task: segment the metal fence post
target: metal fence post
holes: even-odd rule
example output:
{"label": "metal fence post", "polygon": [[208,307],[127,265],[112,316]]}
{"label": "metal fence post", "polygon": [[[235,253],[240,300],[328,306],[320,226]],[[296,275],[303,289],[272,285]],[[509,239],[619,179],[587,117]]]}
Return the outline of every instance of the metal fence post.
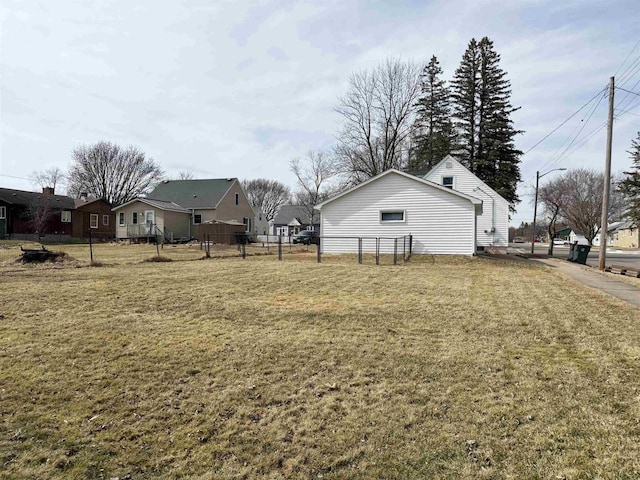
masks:
{"label": "metal fence post", "polygon": [[246,259],[246,244],[243,242],[241,246],[242,256],[243,259]]}
{"label": "metal fence post", "polygon": [[358,263],[361,264],[362,264],[362,237],[358,237]]}
{"label": "metal fence post", "polygon": [[394,238],[394,254],[393,261],[394,265],[397,265],[397,249],[398,243],[397,238]]}
{"label": "metal fence post", "polygon": [[412,253],[412,242],[413,238],[411,233],[409,236],[409,257],[411,257]]}
{"label": "metal fence post", "polygon": [[278,238],[278,260],[282,261],[282,237],[281,234]]}
{"label": "metal fence post", "polygon": [[379,265],[380,255],[379,256],[380,248],[380,238],[378,237],[376,237],[376,265]]}
{"label": "metal fence post", "polygon": [[90,254],[90,260],[92,264],[93,262],[93,258],[92,239],[92,231],[93,230],[89,229],[89,236]]}
{"label": "metal fence post", "polygon": [[206,234],[205,238],[206,240],[205,256],[206,258],[210,258],[210,234]]}
{"label": "metal fence post", "polygon": [[318,240],[317,249],[317,263],[321,263],[321,239],[319,236]]}

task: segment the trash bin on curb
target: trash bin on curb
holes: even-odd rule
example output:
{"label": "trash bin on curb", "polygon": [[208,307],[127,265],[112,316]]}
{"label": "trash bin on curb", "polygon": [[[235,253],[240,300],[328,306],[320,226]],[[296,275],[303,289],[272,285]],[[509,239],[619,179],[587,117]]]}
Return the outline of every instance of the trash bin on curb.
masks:
{"label": "trash bin on curb", "polygon": [[570,244],[570,248],[567,260],[572,262],[575,261],[574,258],[574,254],[576,249],[577,243],[577,242]]}
{"label": "trash bin on curb", "polygon": [[573,261],[583,265],[586,264],[587,257],[590,251],[591,246],[587,245],[576,245],[575,250],[574,258],[575,258]]}

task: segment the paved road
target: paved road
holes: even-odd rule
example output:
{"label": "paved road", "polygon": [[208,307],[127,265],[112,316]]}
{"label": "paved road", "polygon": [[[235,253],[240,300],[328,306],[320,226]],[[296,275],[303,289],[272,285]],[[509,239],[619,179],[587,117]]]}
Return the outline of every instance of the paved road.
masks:
{"label": "paved road", "polygon": [[[606,261],[606,265],[619,264],[640,268],[640,251],[621,251],[612,247],[607,249]],[[513,252],[530,253],[531,249],[531,243],[525,243],[519,244],[509,244],[509,250]],[[587,264],[597,267],[598,263],[599,247],[593,247],[587,258]],[[565,258],[568,256],[569,246],[554,245],[554,257]],[[535,249],[535,253],[542,254],[548,254],[548,244],[536,244]]]}

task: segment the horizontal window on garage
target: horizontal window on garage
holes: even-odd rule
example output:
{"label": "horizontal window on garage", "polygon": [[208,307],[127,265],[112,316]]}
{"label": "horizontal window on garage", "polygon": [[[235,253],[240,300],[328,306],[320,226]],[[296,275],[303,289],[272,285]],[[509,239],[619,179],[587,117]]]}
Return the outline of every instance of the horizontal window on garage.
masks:
{"label": "horizontal window on garage", "polygon": [[380,218],[381,222],[405,222],[405,210],[389,210],[387,211],[380,211]]}

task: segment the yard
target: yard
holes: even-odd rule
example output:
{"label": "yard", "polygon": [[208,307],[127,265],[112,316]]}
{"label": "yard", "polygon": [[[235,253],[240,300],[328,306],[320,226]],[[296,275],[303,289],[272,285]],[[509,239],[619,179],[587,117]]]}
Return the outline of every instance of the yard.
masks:
{"label": "yard", "polygon": [[181,247],[161,253],[178,261],[162,263],[141,262],[155,255],[155,247],[99,245],[95,255],[101,267],[89,267],[87,246],[62,247],[75,260],[39,266],[14,264],[15,245],[0,254],[0,478],[275,478],[637,478],[640,474],[640,318],[638,311],[603,294],[592,292],[540,266],[481,258],[414,257],[408,264],[393,266],[357,265],[353,257],[334,257],[318,266],[313,252],[300,249],[280,263],[272,256],[200,260],[203,251]]}

